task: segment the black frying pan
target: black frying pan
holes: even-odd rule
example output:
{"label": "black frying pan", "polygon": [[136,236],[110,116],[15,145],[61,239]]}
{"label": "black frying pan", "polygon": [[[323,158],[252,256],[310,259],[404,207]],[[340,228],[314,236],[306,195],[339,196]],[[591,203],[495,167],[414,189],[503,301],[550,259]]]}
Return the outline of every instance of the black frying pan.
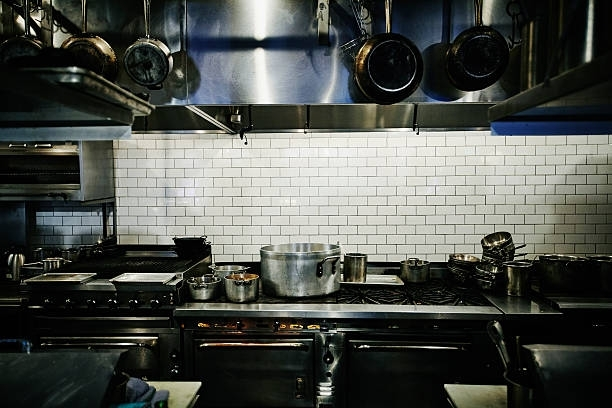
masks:
{"label": "black frying pan", "polygon": [[465,91],[473,91],[483,89],[491,85],[500,79],[508,64],[509,58],[509,49],[505,39],[499,32],[490,27],[482,25],[482,0],[474,0],[475,16],[475,26],[463,31],[456,37],[447,53],[446,64],[446,70],[451,83],[458,89]]}
{"label": "black frying pan", "polygon": [[87,69],[111,81],[116,79],[118,72],[118,66],[116,54],[110,45],[103,38],[87,32],[87,7],[86,0],[81,0],[82,6],[82,33],[69,37],[62,43],[61,48],[70,52],[77,66]]}
{"label": "black frying pan", "polygon": [[25,31],[23,36],[18,36],[7,40],[0,44],[0,64],[8,64],[26,57],[34,57],[40,54],[43,48],[43,43],[35,37],[30,35],[30,0],[23,0],[23,14]]}
{"label": "black frying pan", "polygon": [[378,104],[393,104],[403,100],[414,92],[419,86],[423,73],[423,63],[421,54],[415,44],[400,34],[391,32],[391,0],[385,0],[386,33],[377,34],[369,38],[358,51],[354,64],[354,79],[358,87],[367,98]]}

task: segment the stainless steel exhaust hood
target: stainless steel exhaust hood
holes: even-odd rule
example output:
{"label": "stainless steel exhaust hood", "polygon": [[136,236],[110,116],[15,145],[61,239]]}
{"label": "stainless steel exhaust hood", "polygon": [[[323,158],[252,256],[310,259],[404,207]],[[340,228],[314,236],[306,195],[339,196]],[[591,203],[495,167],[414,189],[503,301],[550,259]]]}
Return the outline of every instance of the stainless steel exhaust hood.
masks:
{"label": "stainless steel exhaust hood", "polygon": [[494,104],[476,102],[456,104],[434,103],[403,103],[392,105],[358,104],[269,105],[212,105],[160,106],[149,116],[136,118],[133,128],[134,133],[219,133],[238,134],[241,130],[255,133],[270,132],[322,132],[345,131],[375,131],[480,129],[488,129],[487,111]]}
{"label": "stainless steel exhaust hood", "polygon": [[[250,0],[160,0],[151,5],[151,36],[168,44],[174,58],[174,68],[161,89],[149,90],[134,84],[121,66],[116,83],[99,83],[86,75],[68,70],[68,74],[0,75],[0,138],[30,140],[129,138],[131,133],[187,133],[298,132],[488,129],[500,134],[537,134],[534,128],[544,123],[565,121],[562,130],[568,134],[574,131],[568,125],[572,123],[593,133],[595,119],[602,131],[608,130],[611,103],[608,99],[599,104],[576,104],[573,100],[589,92],[587,100],[610,95],[610,59],[597,60],[519,94],[520,60],[514,59],[499,82],[481,91],[445,94],[446,89],[429,89],[429,85],[444,82],[438,77],[422,82],[421,87],[401,103],[384,107],[370,103],[354,88],[351,55],[345,48],[361,34],[351,9],[352,0],[329,1],[329,18],[323,30],[317,17],[318,1],[276,0],[257,2]],[[413,41],[423,54],[431,73],[430,51],[440,44],[443,30],[443,0],[415,0],[393,4],[393,30]],[[119,57],[144,31],[141,4],[114,0],[90,3],[88,30],[108,40]],[[53,0],[53,45],[57,47],[78,28],[82,18],[79,4],[70,0]],[[508,37],[513,35],[513,20],[507,13],[507,1],[493,0],[485,6],[483,21]],[[473,25],[474,17],[472,1],[452,1],[450,39]],[[385,32],[383,2],[366,2],[370,8],[364,22],[369,34]],[[143,92],[150,94],[147,102],[134,95]],[[539,0],[551,4],[559,8],[554,0]]]}

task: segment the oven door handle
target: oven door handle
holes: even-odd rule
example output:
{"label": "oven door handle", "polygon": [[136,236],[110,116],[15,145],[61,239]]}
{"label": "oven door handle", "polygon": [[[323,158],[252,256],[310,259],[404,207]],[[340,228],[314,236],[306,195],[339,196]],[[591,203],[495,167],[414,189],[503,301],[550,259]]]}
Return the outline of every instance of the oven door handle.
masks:
{"label": "oven door handle", "polygon": [[106,338],[84,337],[42,337],[40,340],[40,344],[41,348],[76,347],[143,347],[149,349],[153,349],[157,346],[158,337],[135,338],[127,337],[124,338],[120,337],[115,338],[111,337]]}
{"label": "oven door handle", "polygon": [[308,350],[308,345],[304,343],[300,342],[201,342],[198,347],[201,348],[222,348],[226,347],[231,348],[273,348],[303,350]]}
{"label": "oven door handle", "polygon": [[355,351],[368,351],[372,352],[383,351],[398,351],[421,350],[438,350],[461,351],[467,351],[466,347],[462,345],[440,345],[428,344],[406,345],[381,345],[359,344],[354,344],[353,347]]}

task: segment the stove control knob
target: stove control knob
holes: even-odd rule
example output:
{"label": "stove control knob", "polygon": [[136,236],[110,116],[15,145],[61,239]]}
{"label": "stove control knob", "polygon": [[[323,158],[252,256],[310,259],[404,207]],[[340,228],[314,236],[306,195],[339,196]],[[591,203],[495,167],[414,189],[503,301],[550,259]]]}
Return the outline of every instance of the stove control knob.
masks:
{"label": "stove control knob", "polygon": [[68,309],[72,309],[76,306],[77,302],[69,298],[66,298],[64,302],[65,308]]}
{"label": "stove control knob", "polygon": [[87,307],[90,309],[95,309],[97,305],[97,303],[95,299],[91,299],[91,298],[86,300]]}
{"label": "stove control knob", "polygon": [[241,330],[243,329],[245,325],[241,320],[237,320],[235,326],[237,330]]}
{"label": "stove control knob", "polygon": [[118,301],[116,299],[112,298],[110,298],[109,300],[108,298],[107,304],[110,309],[117,309],[118,307]]}
{"label": "stove control knob", "polygon": [[275,320],[273,323],[273,332],[278,332],[280,328],[281,323],[280,322],[280,321]]}
{"label": "stove control knob", "polygon": [[47,308],[53,307],[55,306],[55,302],[53,298],[44,298],[42,303],[44,307],[49,307]]}
{"label": "stove control knob", "polygon": [[150,300],[150,305],[152,309],[158,309],[161,305],[161,303],[159,299],[154,298]]}
{"label": "stove control knob", "polygon": [[138,299],[130,299],[128,302],[128,304],[131,309],[135,309],[139,307],[140,305]]}
{"label": "stove control knob", "polygon": [[323,358],[323,362],[328,365],[332,364],[334,362],[334,358],[332,354],[329,349],[324,353]]}

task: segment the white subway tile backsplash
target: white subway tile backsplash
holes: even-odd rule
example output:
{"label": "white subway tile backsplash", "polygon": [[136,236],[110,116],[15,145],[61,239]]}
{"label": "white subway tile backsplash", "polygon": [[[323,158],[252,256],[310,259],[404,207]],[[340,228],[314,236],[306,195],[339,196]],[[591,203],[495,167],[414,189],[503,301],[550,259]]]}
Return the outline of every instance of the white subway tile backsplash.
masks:
{"label": "white subway tile backsplash", "polygon": [[[267,244],[313,240],[341,244],[344,250],[363,251],[374,261],[397,261],[413,255],[433,261],[445,261],[451,252],[481,253],[480,237],[497,230],[508,230],[533,254],[558,252],[579,254],[612,253],[612,169],[610,136],[542,136],[510,137],[492,136],[484,131],[421,132],[419,136],[409,132],[301,134],[252,134],[248,147],[226,135],[136,135],[131,139],[114,142],[115,154],[118,233],[120,243],[171,243],[172,235],[207,235],[212,242],[216,261],[259,260],[259,248]],[[36,214],[36,228],[40,242],[54,242],[58,233],[80,237],[80,241],[95,240],[102,230],[98,214],[55,212],[46,207]]]}

